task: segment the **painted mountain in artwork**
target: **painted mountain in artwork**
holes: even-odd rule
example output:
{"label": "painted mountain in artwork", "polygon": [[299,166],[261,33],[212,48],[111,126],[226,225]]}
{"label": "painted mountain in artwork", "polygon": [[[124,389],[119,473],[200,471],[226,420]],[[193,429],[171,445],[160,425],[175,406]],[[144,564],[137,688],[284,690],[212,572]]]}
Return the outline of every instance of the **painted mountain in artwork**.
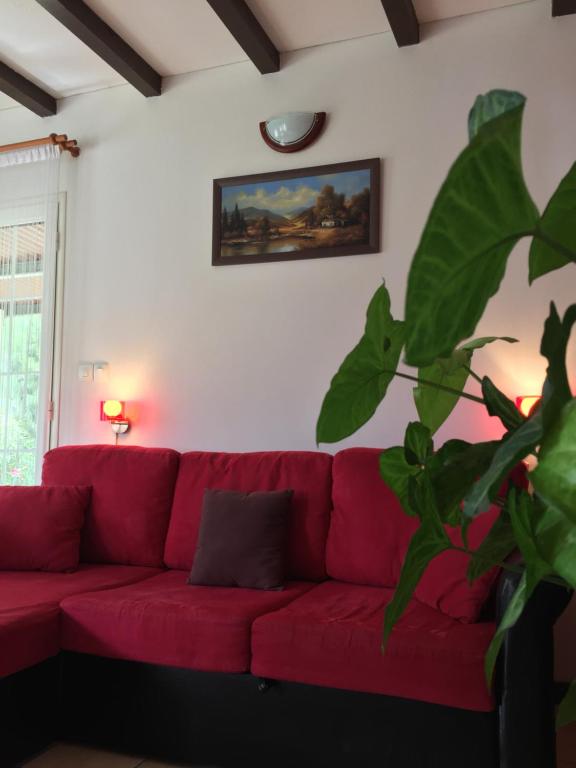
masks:
{"label": "painted mountain in artwork", "polygon": [[252,221],[267,217],[271,223],[282,225],[289,225],[290,221],[286,218],[278,214],[266,209],[260,209],[252,206],[240,209],[240,212],[247,221]]}

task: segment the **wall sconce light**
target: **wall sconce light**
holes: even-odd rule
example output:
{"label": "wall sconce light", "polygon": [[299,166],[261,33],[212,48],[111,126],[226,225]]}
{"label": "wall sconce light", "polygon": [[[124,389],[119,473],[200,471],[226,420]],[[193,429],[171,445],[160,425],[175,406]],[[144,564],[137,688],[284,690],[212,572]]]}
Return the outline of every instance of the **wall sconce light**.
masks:
{"label": "wall sconce light", "polygon": [[515,402],[518,409],[523,415],[527,417],[531,416],[541,400],[541,396],[518,396]]}
{"label": "wall sconce light", "polygon": [[130,427],[130,420],[124,415],[125,407],[125,403],[117,400],[108,400],[100,402],[100,420],[109,422],[117,440],[118,435],[127,433]]}
{"label": "wall sconce light", "polygon": [[299,151],[311,145],[319,136],[325,124],[326,118],[326,112],[289,112],[271,118],[259,124],[261,134],[263,139],[268,146],[276,151],[286,153]]}

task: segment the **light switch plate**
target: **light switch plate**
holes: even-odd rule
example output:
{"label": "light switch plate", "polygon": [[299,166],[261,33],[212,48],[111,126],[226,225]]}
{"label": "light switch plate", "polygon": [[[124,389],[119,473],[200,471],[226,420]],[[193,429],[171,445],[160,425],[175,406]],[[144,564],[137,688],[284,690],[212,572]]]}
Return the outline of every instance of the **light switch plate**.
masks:
{"label": "light switch plate", "polygon": [[95,382],[102,382],[107,381],[108,377],[108,362],[98,361],[94,363],[93,367],[94,373],[93,372]]}
{"label": "light switch plate", "polygon": [[78,377],[79,381],[86,383],[93,381],[94,377],[94,367],[93,363],[89,362],[80,362],[78,366]]}

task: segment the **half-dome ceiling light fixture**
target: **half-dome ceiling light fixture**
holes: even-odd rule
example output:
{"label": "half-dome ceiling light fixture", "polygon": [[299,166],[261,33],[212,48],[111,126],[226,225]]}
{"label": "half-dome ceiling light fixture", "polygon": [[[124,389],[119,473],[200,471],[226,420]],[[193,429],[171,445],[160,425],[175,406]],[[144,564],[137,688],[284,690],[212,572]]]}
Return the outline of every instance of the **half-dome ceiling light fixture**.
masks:
{"label": "half-dome ceiling light fixture", "polygon": [[271,118],[259,124],[262,137],[266,144],[276,151],[286,153],[299,151],[309,146],[318,138],[325,124],[326,112],[289,112]]}

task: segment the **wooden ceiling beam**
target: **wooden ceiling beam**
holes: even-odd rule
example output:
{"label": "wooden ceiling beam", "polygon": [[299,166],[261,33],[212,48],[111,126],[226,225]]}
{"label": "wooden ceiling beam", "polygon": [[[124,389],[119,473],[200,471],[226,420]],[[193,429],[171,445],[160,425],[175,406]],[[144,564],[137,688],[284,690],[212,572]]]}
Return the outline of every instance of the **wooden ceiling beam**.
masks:
{"label": "wooden ceiling beam", "polygon": [[279,71],[280,67],[280,57],[278,51],[244,0],[206,0],[251,60],[262,74],[267,74]]}
{"label": "wooden ceiling beam", "polygon": [[4,63],[0,62],[0,91],[4,93],[32,111],[39,116],[44,117],[55,115],[57,111],[57,104],[55,99],[49,94],[23,76],[16,72]]}
{"label": "wooden ceiling beam", "polygon": [[574,14],[576,13],[576,0],[552,0],[552,14],[554,17],[559,16]]}
{"label": "wooden ceiling beam", "polygon": [[162,80],[160,75],[90,8],[81,0],[36,0],[39,4],[146,97],[157,96],[161,94]]}
{"label": "wooden ceiling beam", "polygon": [[412,0],[381,0],[393,33],[399,47],[414,45],[420,43],[420,35],[419,24]]}

